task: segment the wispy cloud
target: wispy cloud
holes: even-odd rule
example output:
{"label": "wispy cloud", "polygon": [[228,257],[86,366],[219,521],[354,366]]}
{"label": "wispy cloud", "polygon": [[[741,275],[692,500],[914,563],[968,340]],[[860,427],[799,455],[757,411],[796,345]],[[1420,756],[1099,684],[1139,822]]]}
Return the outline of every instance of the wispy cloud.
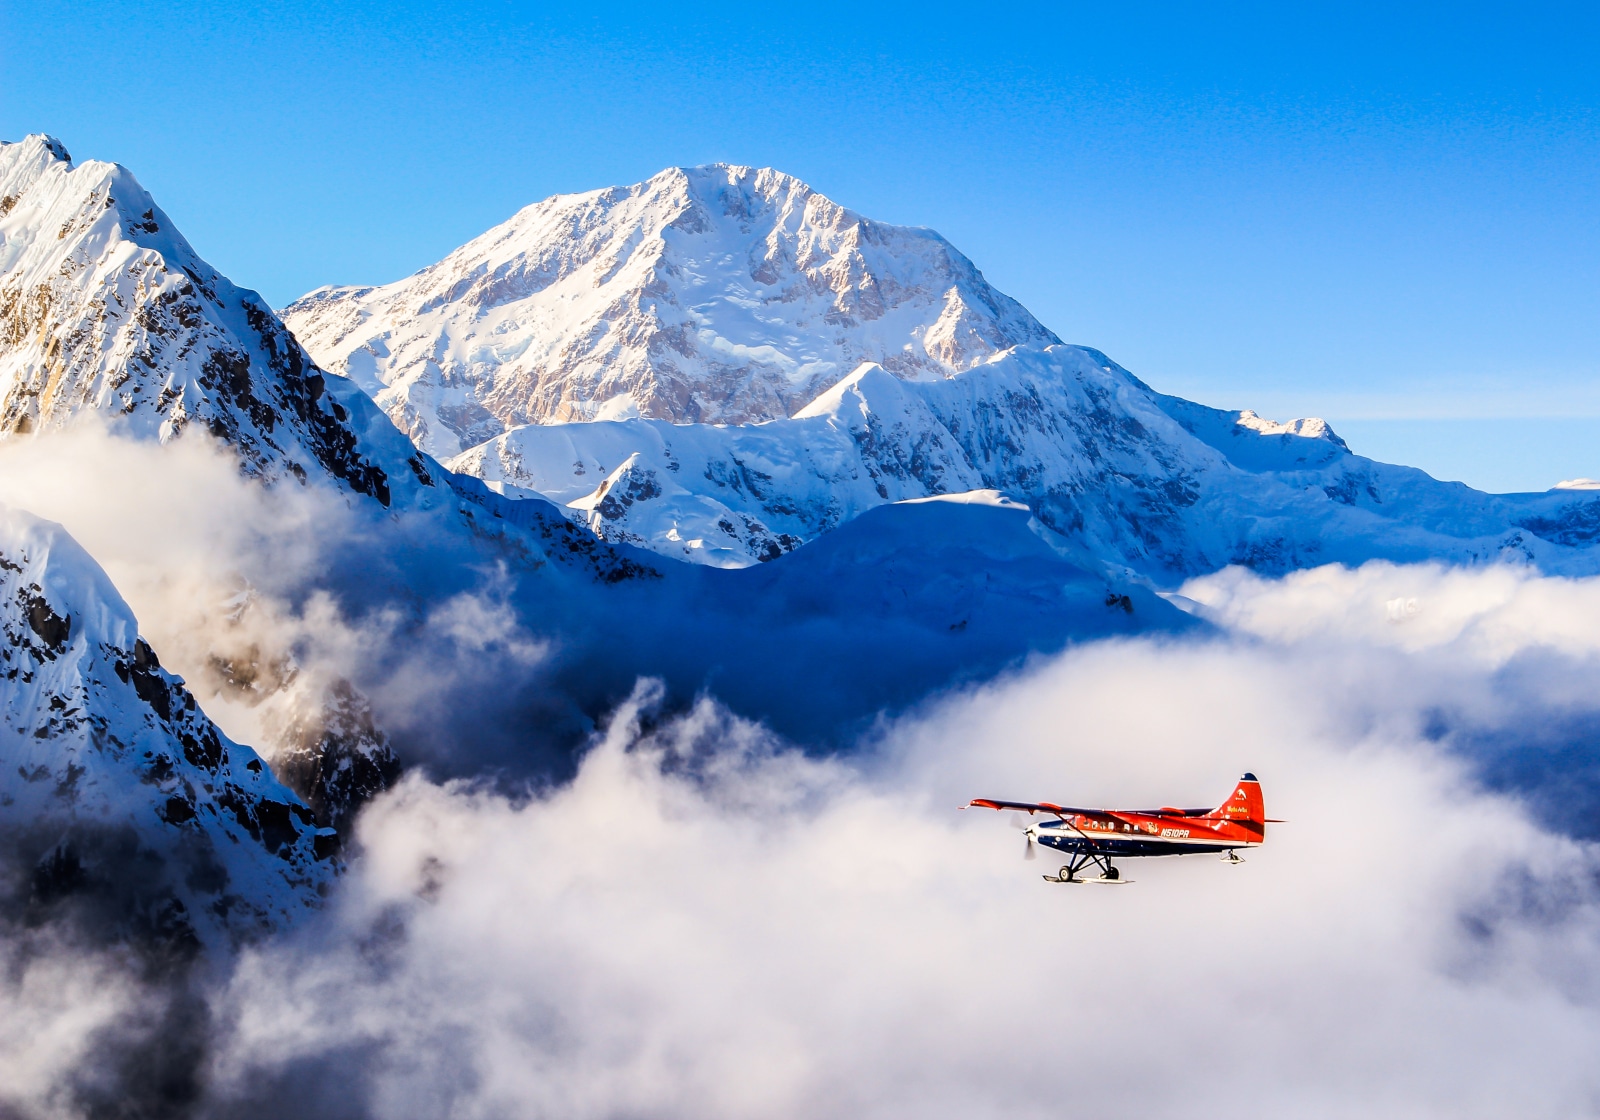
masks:
{"label": "wispy cloud", "polygon": [[[464,568],[461,555],[436,545],[437,524],[420,516],[401,524],[341,491],[286,482],[268,488],[242,476],[228,451],[197,432],[164,446],[117,436],[90,417],[66,431],[0,445],[0,501],[61,523],[102,564],[139,619],[146,636],[168,667],[187,677],[209,713],[232,738],[258,746],[270,760],[280,731],[317,708],[332,681],[353,680],[372,698],[381,725],[393,733],[415,730],[423,740],[445,721],[459,690],[492,689],[505,680],[524,686],[547,653],[547,643],[527,631],[507,600],[515,583],[503,567]],[[395,553],[409,557],[410,570],[396,570]]]}

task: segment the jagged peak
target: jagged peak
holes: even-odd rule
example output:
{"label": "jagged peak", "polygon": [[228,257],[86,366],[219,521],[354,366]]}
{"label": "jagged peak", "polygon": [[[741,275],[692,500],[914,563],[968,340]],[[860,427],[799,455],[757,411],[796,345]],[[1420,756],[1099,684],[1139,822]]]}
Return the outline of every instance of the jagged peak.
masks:
{"label": "jagged peak", "polygon": [[598,197],[612,192],[640,194],[695,194],[700,196],[733,187],[765,197],[774,197],[780,194],[792,194],[805,197],[820,196],[815,189],[799,177],[769,166],[758,166],[719,161],[695,165],[677,165],[665,168],[633,184],[618,184],[589,191],[555,195],[545,201]]}
{"label": "jagged peak", "polygon": [[[210,721],[182,680],[164,669],[104,570],[57,524],[0,504],[0,623],[9,671],[0,680],[0,793],[10,826],[23,821],[33,836],[10,834],[36,867],[69,872],[62,889],[92,893],[118,908],[113,920],[127,936],[147,936],[175,948],[198,943],[217,947],[289,921],[318,902],[318,888],[332,872],[309,812],[249,747],[229,739]],[[123,879],[131,855],[144,867],[136,884]]]}
{"label": "jagged peak", "polygon": [[790,195],[803,201],[815,197],[859,220],[860,216],[827,198],[802,179],[772,167],[761,167],[721,162],[669,169],[681,175],[687,187],[700,193],[725,191],[734,187],[746,194],[768,200]]}
{"label": "jagged peak", "polygon": [[[105,229],[93,219],[108,212],[112,219],[111,236],[156,251],[176,267],[205,274],[214,282],[216,273],[206,265],[130,169],[114,162],[91,160],[75,165],[58,139],[35,133],[21,142],[0,146],[0,220],[9,217],[36,226],[45,211],[54,215],[52,222],[64,216],[65,210],[84,207],[82,214],[49,230],[60,240],[89,236],[94,229]],[[26,200],[32,198],[41,209],[29,218]]]}
{"label": "jagged peak", "polygon": [[57,138],[45,133],[33,133],[25,136],[22,141],[10,142],[0,141],[0,159],[26,160],[46,155],[53,162],[72,163],[72,157],[63,143]]}
{"label": "jagged peak", "polygon": [[73,167],[70,155],[64,145],[56,138],[37,132],[17,142],[0,142],[0,218],[9,214],[24,193],[50,171],[71,171]]}
{"label": "jagged peak", "polygon": [[[795,215],[795,227],[772,232],[794,234],[804,227],[841,233],[855,228],[878,230],[882,235],[935,242],[963,267],[977,273],[969,260],[932,228],[879,223],[831,199],[798,177],[772,167],[718,162],[666,168],[635,183],[553,195],[525,206],[506,220],[455,250],[443,260],[418,272],[418,276],[445,269],[450,262],[487,255],[496,257],[517,253],[527,233],[542,232],[552,216],[593,214],[620,225],[619,234],[639,228],[652,237],[682,221],[687,212],[702,212],[716,225],[727,219],[756,220],[776,212]],[[326,290],[326,286],[296,300],[296,304]]]}
{"label": "jagged peak", "polygon": [[314,463],[349,488],[389,504],[389,479],[413,473],[377,467],[367,451],[383,442],[404,461],[413,454],[397,433],[368,425],[370,405],[354,388],[327,380],[254,292],[236,287],[202,260],[129,169],[106,161],[67,162],[58,141],[40,134],[0,149],[0,323],[11,342],[0,355],[0,438],[64,427],[93,412],[129,434],[166,442],[194,423],[233,447],[246,471],[268,480],[290,476],[306,481]]}
{"label": "jagged peak", "polygon": [[1339,437],[1325,420],[1317,417],[1296,418],[1285,422],[1279,422],[1261,417],[1253,409],[1244,409],[1238,415],[1235,424],[1264,436],[1288,436],[1325,440],[1348,450],[1345,440]]}
{"label": "jagged peak", "polygon": [[882,411],[887,401],[903,399],[906,391],[901,381],[874,361],[861,364],[847,376],[817,395],[811,402],[794,414],[796,420],[819,416],[838,415],[853,404],[862,411]]}

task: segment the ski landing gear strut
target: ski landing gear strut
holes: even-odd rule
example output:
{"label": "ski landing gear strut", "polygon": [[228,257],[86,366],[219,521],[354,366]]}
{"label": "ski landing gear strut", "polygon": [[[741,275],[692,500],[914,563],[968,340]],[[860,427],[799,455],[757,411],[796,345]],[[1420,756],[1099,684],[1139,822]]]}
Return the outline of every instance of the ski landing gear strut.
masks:
{"label": "ski landing gear strut", "polygon": [[[1119,872],[1110,862],[1108,857],[1090,849],[1081,848],[1071,851],[1068,864],[1063,866],[1057,874],[1041,876],[1045,881],[1055,883],[1123,885],[1132,881],[1122,879]],[[1080,877],[1079,873],[1092,865],[1098,866],[1101,872],[1100,876],[1089,878]]]}

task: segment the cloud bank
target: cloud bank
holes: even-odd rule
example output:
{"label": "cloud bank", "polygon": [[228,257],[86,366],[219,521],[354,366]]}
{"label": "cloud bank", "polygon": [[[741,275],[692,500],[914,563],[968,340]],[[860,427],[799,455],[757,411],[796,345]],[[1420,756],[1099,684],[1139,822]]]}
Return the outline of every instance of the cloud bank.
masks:
{"label": "cloud bank", "polygon": [[[1233,630],[1211,641],[1122,641],[1081,648],[1002,681],[942,699],[886,729],[851,759],[808,760],[706,699],[691,714],[651,726],[648,684],[616,716],[570,783],[515,798],[469,785],[408,781],[365,815],[358,860],[325,924],[248,955],[214,1004],[223,1029],[207,1075],[217,1109],[245,1108],[309,1083],[330,1063],[359,1072],[317,1101],[332,1114],[604,1117],[1001,1116],[1048,1106],[1126,1112],[1194,1105],[1300,1116],[1577,1116],[1600,1110],[1600,859],[1595,848],[1478,781],[1478,761],[1453,743],[1550,703],[1580,704],[1574,685],[1594,672],[1581,620],[1600,624],[1594,583],[1544,580],[1529,572],[1372,567],[1264,581],[1229,572],[1185,589]],[[1218,802],[1245,767],[1262,776],[1271,814],[1289,819],[1241,869],[1208,857],[1124,864],[1135,885],[1116,890],[1046,886],[1003,816],[954,809],[973,795],[1129,804]],[[1529,692],[1507,667],[1532,656],[1562,671]],[[1392,600],[1416,600],[1390,623]]]}

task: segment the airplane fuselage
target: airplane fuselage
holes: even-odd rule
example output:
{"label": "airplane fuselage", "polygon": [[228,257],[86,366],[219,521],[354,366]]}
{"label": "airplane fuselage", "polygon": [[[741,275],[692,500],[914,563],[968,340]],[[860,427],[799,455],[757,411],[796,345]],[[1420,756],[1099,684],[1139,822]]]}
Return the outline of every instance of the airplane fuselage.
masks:
{"label": "airplane fuselage", "polygon": [[1029,831],[1039,845],[1068,853],[1091,851],[1109,856],[1132,857],[1217,853],[1253,847],[1263,842],[1265,829],[1251,822],[1197,818],[1200,813],[1210,814],[1210,810],[1199,810],[1195,817],[1122,813],[1101,815],[1077,814],[1054,820],[1039,821]]}

